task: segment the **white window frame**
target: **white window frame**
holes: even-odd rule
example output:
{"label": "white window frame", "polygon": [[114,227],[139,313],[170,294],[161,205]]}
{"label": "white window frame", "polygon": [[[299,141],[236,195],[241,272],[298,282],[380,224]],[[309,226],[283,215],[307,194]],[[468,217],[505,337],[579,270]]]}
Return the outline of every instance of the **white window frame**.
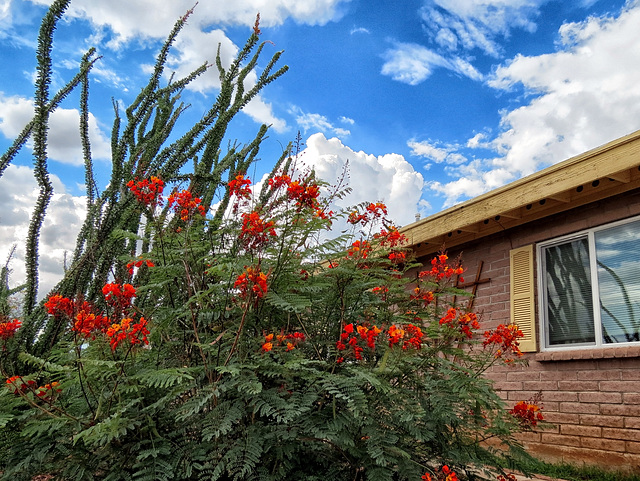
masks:
{"label": "white window frame", "polygon": [[[536,245],[538,308],[540,322],[539,327],[541,351],[570,350],[620,347],[640,345],[639,341],[612,343],[604,343],[602,339],[602,328],[601,309],[595,307],[600,305],[600,299],[596,253],[595,238],[595,233],[604,230],[640,220],[640,216],[633,217],[605,224],[541,242]],[[594,326],[595,343],[584,343],[550,346],[548,336],[548,312],[545,304],[546,290],[545,261],[544,248],[587,237],[588,245],[591,277]]]}

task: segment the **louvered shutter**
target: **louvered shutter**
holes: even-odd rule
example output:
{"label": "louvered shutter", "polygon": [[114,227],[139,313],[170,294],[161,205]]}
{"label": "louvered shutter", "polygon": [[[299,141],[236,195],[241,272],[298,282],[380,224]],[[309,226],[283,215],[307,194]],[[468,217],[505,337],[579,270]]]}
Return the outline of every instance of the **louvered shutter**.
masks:
{"label": "louvered shutter", "polygon": [[524,338],[520,339],[520,348],[522,352],[537,352],[535,322],[534,288],[533,245],[528,245],[521,248],[510,250],[510,303],[511,323],[516,324],[524,334]]}

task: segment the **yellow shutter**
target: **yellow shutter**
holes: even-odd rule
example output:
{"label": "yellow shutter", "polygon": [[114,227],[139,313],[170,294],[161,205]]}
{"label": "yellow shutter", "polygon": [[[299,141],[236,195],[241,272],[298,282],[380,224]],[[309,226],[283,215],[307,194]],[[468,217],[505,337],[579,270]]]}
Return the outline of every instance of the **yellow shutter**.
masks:
{"label": "yellow shutter", "polygon": [[511,323],[516,324],[525,335],[520,341],[520,348],[522,352],[537,352],[536,340],[535,317],[533,251],[533,245],[528,245],[521,248],[510,250],[510,303]]}

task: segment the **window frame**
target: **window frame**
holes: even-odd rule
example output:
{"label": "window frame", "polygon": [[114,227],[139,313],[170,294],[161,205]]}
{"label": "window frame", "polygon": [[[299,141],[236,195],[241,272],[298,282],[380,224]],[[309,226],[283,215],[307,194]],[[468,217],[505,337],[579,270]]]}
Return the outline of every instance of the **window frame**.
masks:
{"label": "window frame", "polygon": [[[630,346],[640,346],[640,341],[636,341],[612,343],[604,343],[602,337],[602,322],[600,304],[600,286],[598,280],[598,269],[596,255],[595,233],[629,223],[640,221],[640,216],[632,217],[604,224],[544,241],[536,244],[536,255],[538,306],[539,319],[540,351],[575,350],[611,348]],[[592,299],[595,343],[576,343],[553,346],[549,344],[548,313],[545,302],[546,298],[546,257],[544,249],[550,247],[578,240],[586,237],[588,245],[590,273],[592,290]]]}

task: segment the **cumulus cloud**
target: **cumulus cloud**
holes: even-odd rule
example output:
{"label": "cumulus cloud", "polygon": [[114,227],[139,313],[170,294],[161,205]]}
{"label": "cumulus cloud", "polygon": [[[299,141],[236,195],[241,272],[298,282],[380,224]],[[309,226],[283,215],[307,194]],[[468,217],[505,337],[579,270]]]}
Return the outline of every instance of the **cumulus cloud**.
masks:
{"label": "cumulus cloud", "polygon": [[384,63],[381,70],[382,74],[390,77],[394,80],[411,85],[417,85],[423,82],[438,68],[443,68],[474,80],[482,80],[483,76],[475,67],[465,60],[459,57],[447,58],[428,48],[418,44],[397,42],[393,48],[389,49],[383,53]]}
{"label": "cumulus cloud", "polygon": [[502,50],[496,38],[505,38],[509,36],[511,30],[520,29],[530,32],[537,30],[535,20],[539,14],[539,7],[549,0],[495,0],[488,2],[484,0],[429,0],[423,7],[420,12],[425,27],[436,43],[451,50],[462,49],[469,51],[479,48],[484,54],[498,58]]}
{"label": "cumulus cloud", "polygon": [[[79,111],[75,109],[67,109],[59,108],[50,115],[50,128],[48,134],[48,153],[51,158],[63,163],[74,165],[83,165],[83,158],[81,140],[79,132]],[[0,132],[9,139],[15,138],[31,120],[34,114],[34,106],[33,101],[18,96],[4,97],[0,92]],[[96,118],[90,112],[89,117],[89,136],[92,147],[92,154],[94,159],[110,159],[110,145],[109,141],[100,129]]]}
{"label": "cumulus cloud", "polygon": [[[292,107],[289,112],[295,116],[296,123],[305,133],[310,130],[319,131],[331,135],[336,135],[342,137],[350,136],[350,130],[335,126],[324,116],[320,114],[304,112],[299,107]],[[339,119],[343,124],[352,125],[354,121],[343,116]]]}
{"label": "cumulus cloud", "polygon": [[467,197],[473,196],[613,140],[639,128],[640,108],[640,33],[637,27],[640,23],[640,5],[635,1],[616,16],[592,17],[582,22],[564,24],[559,31],[559,48],[557,52],[538,56],[519,55],[497,68],[488,85],[499,91],[508,91],[520,88],[527,94],[519,107],[501,112],[501,129],[493,139],[486,134],[477,134],[467,142],[468,148],[491,148],[496,156],[476,161],[472,171],[451,168],[452,182],[430,184],[430,188],[446,197],[445,207]]}
{"label": "cumulus cloud", "polygon": [[327,139],[321,132],[309,137],[301,157],[304,164],[314,168],[319,178],[335,185],[348,167],[348,184],[353,191],[343,199],[336,201],[338,207],[346,208],[365,201],[372,202],[381,201],[387,205],[390,218],[399,225],[404,225],[414,221],[416,213],[430,206],[420,202],[424,182],[423,178],[402,155],[392,153],[378,156],[361,151],[356,152],[336,138]]}
{"label": "cumulus cloud", "polygon": [[454,145],[446,145],[441,147],[428,141],[417,142],[412,140],[407,143],[411,150],[412,155],[423,157],[434,162],[439,163],[447,162],[447,164],[461,164],[467,161],[466,157],[457,152],[458,146]]}
{"label": "cumulus cloud", "polygon": [[[39,275],[40,281],[39,298],[45,296],[63,276],[65,252],[72,252],[75,247],[75,240],[84,219],[86,201],[85,197],[73,196],[67,193],[63,184],[57,176],[51,174],[51,180],[54,187],[54,194],[47,210],[47,215],[41,231],[39,247]],[[10,282],[13,287],[21,284],[26,277],[25,264],[25,246],[29,222],[39,191],[32,168],[24,166],[10,165],[0,178],[0,205],[4,206],[0,214],[0,261],[4,264],[13,245],[17,246],[10,266],[12,270]]]}

